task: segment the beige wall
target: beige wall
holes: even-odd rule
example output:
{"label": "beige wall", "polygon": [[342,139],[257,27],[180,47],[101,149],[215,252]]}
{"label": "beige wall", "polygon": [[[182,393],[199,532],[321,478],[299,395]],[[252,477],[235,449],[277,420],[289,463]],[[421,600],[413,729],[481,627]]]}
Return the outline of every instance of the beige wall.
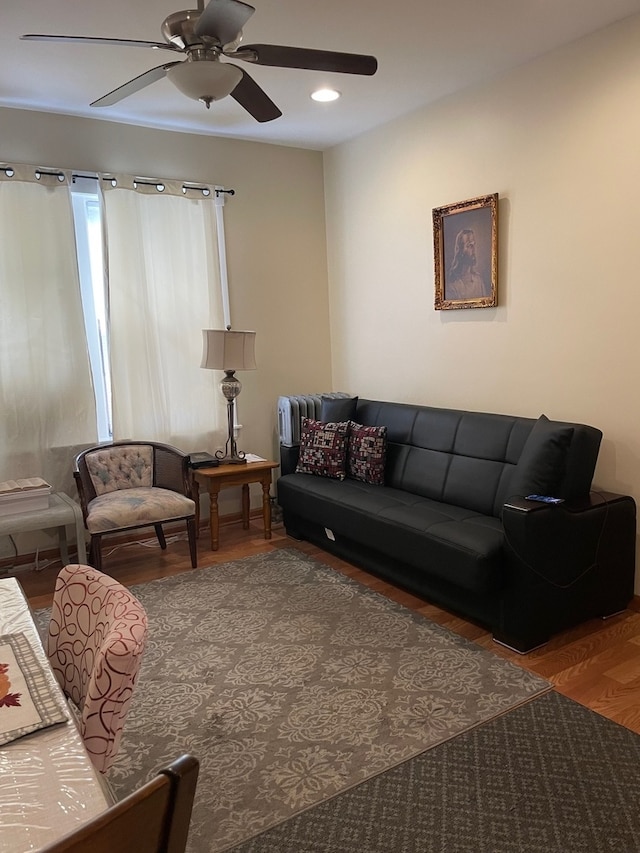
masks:
{"label": "beige wall", "polygon": [[[235,190],[235,196],[225,202],[225,224],[232,322],[235,328],[255,328],[258,370],[240,375],[244,387],[238,402],[243,430],[239,444],[244,449],[271,458],[277,453],[276,406],[278,395],[330,389],[331,382],[322,155],[318,152],[278,146],[131,127],[109,122],[0,108],[0,161],[12,161],[79,170],[108,171],[216,183]],[[217,373],[211,375],[211,394],[219,394]],[[222,510],[238,511],[237,501]],[[10,552],[0,544],[0,556]]]}
{"label": "beige wall", "polygon": [[[593,424],[605,432],[595,481],[599,487],[640,497],[640,395],[637,390],[640,359],[640,277],[638,267],[638,195],[640,188],[640,17],[635,17],[484,85],[399,120],[325,153],[325,164],[333,385],[370,398],[413,402],[537,417],[542,411],[550,417]],[[434,311],[432,208],[494,192],[500,194],[499,305],[498,309]]]}

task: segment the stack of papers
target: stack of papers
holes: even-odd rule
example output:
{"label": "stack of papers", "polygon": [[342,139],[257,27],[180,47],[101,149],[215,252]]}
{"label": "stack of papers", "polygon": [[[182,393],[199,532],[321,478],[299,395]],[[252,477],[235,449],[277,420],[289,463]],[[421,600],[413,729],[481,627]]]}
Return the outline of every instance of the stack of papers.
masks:
{"label": "stack of papers", "polygon": [[35,489],[47,489],[50,493],[51,487],[44,479],[37,477],[0,482],[0,495],[15,492],[29,492]]}
{"label": "stack of papers", "polygon": [[47,509],[49,505],[49,497],[52,488],[50,484],[40,477],[27,478],[0,482],[0,515],[5,515]]}

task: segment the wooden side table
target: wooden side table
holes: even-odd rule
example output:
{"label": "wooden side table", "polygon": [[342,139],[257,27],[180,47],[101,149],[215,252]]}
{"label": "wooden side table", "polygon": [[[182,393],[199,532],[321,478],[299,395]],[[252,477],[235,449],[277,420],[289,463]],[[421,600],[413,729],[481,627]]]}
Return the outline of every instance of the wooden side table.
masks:
{"label": "wooden side table", "polygon": [[261,461],[235,465],[221,465],[217,467],[195,469],[193,474],[197,492],[198,480],[206,484],[210,498],[210,514],[211,550],[217,551],[219,547],[219,525],[218,494],[223,487],[242,486],[242,519],[244,529],[249,529],[250,495],[248,486],[252,483],[262,483],[263,504],[264,539],[271,539],[271,519],[270,490],[273,470],[280,464],[273,461]]}

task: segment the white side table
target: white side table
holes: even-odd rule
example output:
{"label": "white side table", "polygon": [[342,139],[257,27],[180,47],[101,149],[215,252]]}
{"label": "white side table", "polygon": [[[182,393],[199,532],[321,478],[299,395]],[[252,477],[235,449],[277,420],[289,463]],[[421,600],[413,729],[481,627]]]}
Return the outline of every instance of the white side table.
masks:
{"label": "white side table", "polygon": [[67,544],[66,525],[75,525],[76,537],[79,563],[86,563],[87,559],[83,518],[80,506],[64,493],[59,492],[49,495],[49,504],[48,509],[34,510],[6,515],[0,515],[0,535],[8,535],[52,528],[57,528],[62,566],[70,563]]}

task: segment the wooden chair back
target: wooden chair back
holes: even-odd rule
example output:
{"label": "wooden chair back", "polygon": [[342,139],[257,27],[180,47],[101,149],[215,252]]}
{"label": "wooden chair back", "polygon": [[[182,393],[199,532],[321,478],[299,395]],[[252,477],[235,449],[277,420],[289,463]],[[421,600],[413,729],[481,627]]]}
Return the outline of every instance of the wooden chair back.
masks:
{"label": "wooden chair back", "polygon": [[71,833],[41,849],[40,853],[134,853],[184,853],[186,846],[198,774],[199,763],[193,756],[183,755],[135,792]]}

